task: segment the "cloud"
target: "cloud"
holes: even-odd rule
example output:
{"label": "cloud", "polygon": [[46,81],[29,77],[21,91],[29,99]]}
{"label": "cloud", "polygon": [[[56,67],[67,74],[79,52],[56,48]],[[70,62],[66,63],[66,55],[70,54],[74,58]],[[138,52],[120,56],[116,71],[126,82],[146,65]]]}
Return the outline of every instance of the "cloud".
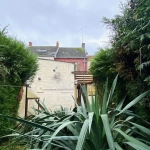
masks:
{"label": "cloud", "polygon": [[[105,16],[111,18],[119,13],[119,6],[120,0],[107,0],[103,1],[97,0],[22,0],[24,1],[18,0],[1,0],[0,11],[0,21],[1,19],[0,25],[4,27],[9,24],[8,30],[10,35],[15,36],[20,40],[24,41],[27,45],[29,41],[33,41],[33,45],[55,45],[56,41],[60,41],[60,46],[71,47],[80,47],[83,40],[86,44],[86,49],[89,54],[94,54],[97,50],[97,48],[107,44],[108,38],[108,34],[106,28],[102,22],[102,18]],[[82,33],[80,30],[83,28]],[[123,3],[125,0],[122,0]]]}

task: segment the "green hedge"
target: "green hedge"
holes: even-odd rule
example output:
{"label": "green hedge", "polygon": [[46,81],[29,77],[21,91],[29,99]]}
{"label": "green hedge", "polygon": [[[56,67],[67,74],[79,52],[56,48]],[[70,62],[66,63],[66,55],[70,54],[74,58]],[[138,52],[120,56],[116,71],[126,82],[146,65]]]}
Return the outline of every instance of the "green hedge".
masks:
{"label": "green hedge", "polygon": [[[37,62],[37,57],[33,54],[28,49],[23,42],[19,41],[15,38],[11,37],[7,35],[6,29],[0,29],[0,114],[3,114],[12,116],[16,116],[19,114],[17,114],[19,106],[19,101],[18,97],[20,89],[24,85],[26,80],[31,79],[33,78],[36,72],[38,67]],[[14,128],[15,122],[10,121],[0,117],[0,136],[6,135],[10,132],[10,128]]]}

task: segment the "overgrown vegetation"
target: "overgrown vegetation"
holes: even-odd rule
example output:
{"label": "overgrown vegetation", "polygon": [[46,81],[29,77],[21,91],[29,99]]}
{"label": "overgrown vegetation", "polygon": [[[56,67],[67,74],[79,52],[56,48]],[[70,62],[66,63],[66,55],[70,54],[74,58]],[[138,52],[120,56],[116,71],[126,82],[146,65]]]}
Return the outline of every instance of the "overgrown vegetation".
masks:
{"label": "overgrown vegetation", "polygon": [[128,109],[140,101],[146,96],[150,93],[150,91],[145,92],[123,107],[125,99],[124,97],[117,106],[112,105],[114,97],[114,91],[116,86],[117,80],[116,76],[109,93],[108,86],[108,79],[105,85],[104,98],[103,96],[102,105],[99,105],[98,96],[92,98],[92,102],[89,101],[86,92],[86,90],[83,86],[83,90],[86,96],[86,106],[84,103],[83,99],[81,99],[81,106],[76,105],[76,110],[73,111],[69,110],[64,110],[52,112],[46,108],[43,103],[39,103],[40,107],[40,111],[35,109],[35,116],[28,121],[23,119],[6,116],[1,114],[0,117],[6,118],[20,122],[17,129],[10,136],[12,136],[12,143],[8,146],[14,149],[20,144],[30,149],[53,150],[60,150],[64,149],[69,150],[96,150],[100,149],[105,150],[105,149],[116,150],[130,150],[135,149],[144,150],[148,150],[150,146],[150,130],[147,128],[135,122],[135,118],[138,117],[144,122],[149,125],[149,123],[144,121],[140,116],[138,116]]}
{"label": "overgrown vegetation", "polygon": [[[135,97],[150,88],[149,84],[150,68],[150,15],[149,17],[150,11],[150,0],[130,0],[125,4],[121,4],[121,10],[122,14],[115,17],[111,19],[104,18],[104,22],[109,28],[112,32],[110,39],[110,43],[112,43],[112,48],[108,49],[101,50],[96,54],[95,58],[91,64],[91,72],[94,76],[97,86],[103,85],[104,79],[108,76],[111,81],[114,77],[114,73],[119,73],[119,78],[117,90],[116,97],[122,97],[124,93],[127,93],[128,101],[131,101]],[[138,104],[134,107],[134,111],[138,114],[142,115],[144,119],[148,120],[150,121],[149,115],[150,111],[149,105],[150,103],[150,99],[147,98],[143,100],[143,102]]]}
{"label": "overgrown vegetation", "polygon": [[[19,103],[21,99],[21,95],[22,93],[20,91],[26,80],[33,77],[37,69],[37,59],[28,49],[23,42],[19,41],[15,38],[8,36],[6,28],[2,29],[0,29],[0,113],[3,114],[13,116],[17,116],[18,111]],[[9,119],[0,118],[0,136],[2,136],[8,134],[13,127],[15,126],[15,122],[8,120]]]}

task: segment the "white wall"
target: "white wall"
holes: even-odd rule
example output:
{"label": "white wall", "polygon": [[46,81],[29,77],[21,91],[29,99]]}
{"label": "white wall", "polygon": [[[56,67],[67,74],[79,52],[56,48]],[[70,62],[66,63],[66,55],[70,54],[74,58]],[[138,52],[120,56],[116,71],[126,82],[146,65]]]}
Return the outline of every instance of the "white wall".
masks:
{"label": "white wall", "polygon": [[[72,96],[73,95],[74,97],[74,74],[71,73],[74,71],[74,64],[72,63],[68,63],[55,61],[42,59],[39,59],[39,69],[34,79],[34,81],[31,85],[31,90],[35,93],[37,97],[39,97],[42,102],[44,99],[44,104],[48,107],[50,108],[55,106],[57,105],[61,105],[64,107],[71,108],[69,107],[74,107],[74,102]],[[34,101],[30,102],[30,109],[32,106]]]}

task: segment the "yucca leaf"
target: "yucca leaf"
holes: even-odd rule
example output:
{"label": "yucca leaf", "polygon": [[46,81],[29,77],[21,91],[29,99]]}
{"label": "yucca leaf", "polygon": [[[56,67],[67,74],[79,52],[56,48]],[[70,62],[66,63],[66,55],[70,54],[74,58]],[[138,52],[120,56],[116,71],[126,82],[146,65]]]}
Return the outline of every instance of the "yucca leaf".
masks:
{"label": "yucca leaf", "polygon": [[90,140],[91,140],[93,144],[95,149],[102,149],[103,144],[102,146],[103,140],[103,124],[101,118],[97,121],[96,117],[95,113],[93,117],[92,125],[90,133],[89,137],[90,135]]}
{"label": "yucca leaf", "polygon": [[[56,141],[55,140],[58,140],[61,141],[61,140],[65,140],[66,141],[66,140],[73,140],[74,141],[74,140],[77,141],[78,140],[78,136],[56,136],[52,138],[52,140]],[[50,138],[51,139],[51,138]]]}
{"label": "yucca leaf", "polygon": [[123,121],[126,122],[134,118],[134,116],[129,116]]}
{"label": "yucca leaf", "polygon": [[108,77],[107,80],[105,84],[105,90],[103,99],[102,103],[101,114],[106,114],[107,112],[107,108],[106,107],[107,103],[107,99],[108,87]]}
{"label": "yucca leaf", "polygon": [[123,150],[117,142],[114,142],[114,147],[115,145],[116,150]]}
{"label": "yucca leaf", "polygon": [[136,98],[133,100],[122,109],[117,115],[121,114],[122,113],[137,103],[150,93],[150,90],[147,91],[140,95]]}
{"label": "yucca leaf", "polygon": [[143,146],[135,144],[136,143],[128,142],[124,142],[137,150],[150,150],[150,148],[148,149],[143,147]]}
{"label": "yucca leaf", "polygon": [[85,116],[86,119],[87,116],[87,112],[84,101],[82,95],[81,98],[81,104],[84,116]]}
{"label": "yucca leaf", "polygon": [[52,145],[54,145],[58,147],[64,148],[66,150],[75,150],[75,146],[77,146],[74,144],[77,144],[71,141],[65,142],[67,141],[56,141],[54,142],[56,143],[52,142]]}
{"label": "yucca leaf", "polygon": [[118,75],[117,75],[114,80],[109,94],[107,102],[107,106],[105,107],[108,107],[110,101],[111,101],[115,88],[117,83]]}
{"label": "yucca leaf", "polygon": [[150,129],[147,128],[138,124],[134,123],[129,121],[129,123],[130,123],[143,132],[148,135],[150,135]]}
{"label": "yucca leaf", "polygon": [[79,135],[78,131],[73,125],[73,124],[69,125],[66,127],[71,131],[74,136],[78,136]]}
{"label": "yucca leaf", "polygon": [[98,94],[96,92],[95,99],[95,113],[97,120],[97,122],[100,117],[98,116],[100,116],[99,105]]}
{"label": "yucca leaf", "polygon": [[126,97],[126,95],[119,103],[116,108],[116,110],[121,110]]}
{"label": "yucca leaf", "polygon": [[128,135],[119,129],[115,128],[117,129],[113,129],[118,132],[127,140],[135,145],[136,145],[143,148],[142,150],[150,150],[150,147],[136,139],[137,138],[134,138]]}
{"label": "yucca leaf", "polygon": [[90,134],[91,127],[93,120],[93,118],[94,112],[90,112],[88,115],[89,121],[89,132]]}
{"label": "yucca leaf", "polygon": [[115,150],[114,143],[111,131],[109,124],[109,122],[108,115],[106,114],[102,114],[101,116],[103,123],[103,124],[105,131],[108,143],[109,147],[111,150]]}
{"label": "yucca leaf", "polygon": [[43,148],[42,147],[43,150],[47,147],[49,143],[52,143],[50,142],[54,139],[52,138],[56,138],[54,137],[64,128],[70,124],[77,123],[79,121],[67,121],[69,122],[65,122],[60,125],[52,135],[50,139],[50,141],[49,139]]}
{"label": "yucca leaf", "polygon": [[89,112],[93,111],[91,110],[91,106],[89,101],[87,91],[85,85],[81,86],[81,87],[86,99],[86,104],[88,112]]}
{"label": "yucca leaf", "polygon": [[43,126],[39,124],[32,122],[21,119],[13,117],[0,114],[0,116],[5,118],[9,119],[20,122],[24,124],[28,124],[27,125],[39,128],[46,130],[51,131],[53,132],[54,130],[45,126]]}
{"label": "yucca leaf", "polygon": [[76,147],[76,150],[82,150],[84,146],[84,141],[86,140],[86,136],[88,131],[89,124],[89,120],[86,119],[84,122],[83,126],[82,126],[78,140]]}

